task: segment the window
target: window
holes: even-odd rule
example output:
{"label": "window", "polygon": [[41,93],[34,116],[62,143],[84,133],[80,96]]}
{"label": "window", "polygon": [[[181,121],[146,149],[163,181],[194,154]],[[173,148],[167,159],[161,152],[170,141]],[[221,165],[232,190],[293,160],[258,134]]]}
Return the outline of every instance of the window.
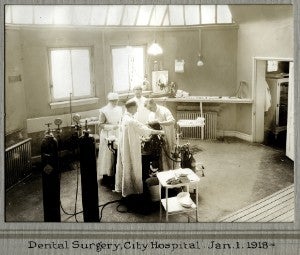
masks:
{"label": "window", "polygon": [[144,60],[145,52],[145,46],[126,46],[120,47],[112,48],[112,55],[113,77],[113,90],[116,92],[126,92],[131,91],[134,86],[142,84],[144,79],[145,71],[145,58]]}
{"label": "window", "polygon": [[50,49],[50,53],[51,81],[52,79],[51,89],[52,101],[62,101],[66,100],[70,98],[70,93],[72,93],[72,99],[77,99],[88,98],[94,96],[94,89],[92,85],[91,77],[90,48],[65,48],[63,49]]}

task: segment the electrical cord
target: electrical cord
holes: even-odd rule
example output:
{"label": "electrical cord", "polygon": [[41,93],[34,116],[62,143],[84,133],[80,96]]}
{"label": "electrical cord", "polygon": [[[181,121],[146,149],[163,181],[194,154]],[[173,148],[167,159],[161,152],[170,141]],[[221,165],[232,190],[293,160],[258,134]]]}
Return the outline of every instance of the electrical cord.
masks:
{"label": "electrical cord", "polygon": [[[100,222],[101,222],[103,214],[103,211],[106,206],[113,203],[119,202],[122,200],[112,200],[114,201],[110,201],[104,204],[98,206],[99,208],[102,207],[101,209],[99,218]],[[83,210],[78,212],[77,212],[66,219],[67,220],[73,217],[74,217],[79,214],[83,213],[84,212]]]}

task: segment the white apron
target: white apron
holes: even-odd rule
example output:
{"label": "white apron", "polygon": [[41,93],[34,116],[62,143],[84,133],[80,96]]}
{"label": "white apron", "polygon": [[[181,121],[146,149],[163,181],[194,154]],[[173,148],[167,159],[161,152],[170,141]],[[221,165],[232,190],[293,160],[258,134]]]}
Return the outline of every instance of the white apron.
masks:
{"label": "white apron", "polygon": [[[165,147],[165,152],[163,148],[162,151],[161,157],[162,164],[162,170],[168,170],[173,169],[173,161],[169,158],[175,146],[176,141],[175,138],[175,131],[174,124],[173,124],[168,126],[162,125],[161,124],[162,129],[165,133],[164,138],[166,142]],[[149,123],[150,121],[154,121],[156,120],[161,122],[166,121],[174,121],[175,124],[175,120],[170,110],[163,106],[157,105],[157,109],[155,113],[151,112],[149,115]],[[169,157],[166,156],[167,153]]]}
{"label": "white apron", "polygon": [[114,107],[109,104],[99,110],[100,114],[100,118],[102,113],[105,117],[105,122],[104,124],[108,124],[107,126],[104,125],[104,129],[103,127],[100,132],[99,145],[99,151],[97,163],[97,167],[98,179],[99,179],[104,175],[112,176],[114,173],[112,172],[113,162],[113,153],[108,149],[106,138],[113,135],[117,138],[119,133],[118,130],[119,129],[113,130],[109,127],[109,124],[117,125],[119,125],[122,117],[122,109],[119,105]]}

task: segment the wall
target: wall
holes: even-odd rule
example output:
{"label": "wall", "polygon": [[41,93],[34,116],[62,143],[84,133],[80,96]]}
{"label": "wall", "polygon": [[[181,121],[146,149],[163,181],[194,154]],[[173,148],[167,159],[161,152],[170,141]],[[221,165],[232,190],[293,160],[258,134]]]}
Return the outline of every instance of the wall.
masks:
{"label": "wall", "polygon": [[[5,33],[6,48],[5,49],[5,85],[6,83],[5,90],[5,126],[6,134],[10,133],[14,131],[24,129],[26,124],[26,106],[24,84],[24,76],[23,69],[21,43],[19,30],[16,29],[12,30],[6,30]],[[18,79],[14,81],[8,79],[12,79],[16,78]],[[20,77],[21,81],[20,79],[16,77]]]}
{"label": "wall", "polygon": [[[293,58],[293,18],[291,8],[285,7],[285,15],[275,15],[276,18],[266,20],[262,19],[257,21],[253,20],[250,22],[241,22],[239,26],[238,39],[237,64],[237,81],[246,81],[249,87],[249,91],[248,95],[252,96],[252,90],[253,60],[254,57],[287,58]],[[237,116],[238,120],[237,125],[237,130],[244,133],[251,134],[252,132],[252,106],[245,105],[237,108]]]}
{"label": "wall", "polygon": [[[41,28],[23,27],[19,29],[16,38],[9,37],[6,45],[11,45],[11,49],[15,47],[19,50],[10,53],[9,59],[13,63],[22,57],[24,70],[23,81],[26,90],[22,92],[23,99],[22,104],[27,106],[22,108],[25,119],[59,115],[69,113],[69,107],[60,109],[51,109],[49,105],[50,100],[48,50],[52,47],[91,46],[93,57],[94,79],[96,90],[96,96],[100,99],[97,104],[73,107],[73,112],[81,112],[96,109],[106,104],[106,94],[112,89],[111,46],[122,45],[148,45],[154,40],[154,35],[164,50],[164,54],[160,57],[147,57],[146,72],[152,74],[154,60],[161,61],[163,69],[169,70],[169,80],[177,82],[179,88],[189,91],[193,95],[232,95],[235,90],[236,80],[236,60],[237,26],[226,26],[219,28],[213,26],[209,28],[202,29],[202,52],[204,63],[204,67],[197,67],[199,44],[198,29],[162,29],[155,32],[150,29],[122,29],[114,28],[110,29],[92,28]],[[235,106],[229,106],[225,111],[227,118],[219,118],[224,120],[221,126],[228,130],[235,129]],[[185,60],[185,73],[174,73],[174,61],[179,58]],[[12,116],[18,118],[13,121],[19,121],[20,117]],[[13,105],[13,101],[8,104]]]}
{"label": "wall", "polygon": [[104,80],[102,40],[102,34],[93,30],[85,29],[21,29],[21,36],[23,45],[24,67],[24,82],[26,86],[27,118],[34,118],[51,115],[65,114],[69,112],[69,107],[61,109],[50,109],[50,83],[49,74],[48,49],[52,47],[88,46],[92,48],[94,75],[94,81],[96,85],[96,96],[100,99],[98,104],[82,106],[74,106],[72,111],[83,111],[97,108],[105,99],[103,92],[104,84]]}
{"label": "wall", "polygon": [[[184,31],[177,31],[165,33],[164,38],[164,43],[166,46],[164,54],[164,66],[169,72],[170,79],[177,82],[179,88],[186,90],[193,95],[216,96],[229,96],[233,95],[236,88],[236,71],[237,27],[212,27],[208,28],[201,28],[201,51],[204,64],[201,68],[197,66],[199,47],[199,39],[198,30]],[[174,59],[184,59],[185,63],[185,69],[184,73],[175,73],[174,64]]]}

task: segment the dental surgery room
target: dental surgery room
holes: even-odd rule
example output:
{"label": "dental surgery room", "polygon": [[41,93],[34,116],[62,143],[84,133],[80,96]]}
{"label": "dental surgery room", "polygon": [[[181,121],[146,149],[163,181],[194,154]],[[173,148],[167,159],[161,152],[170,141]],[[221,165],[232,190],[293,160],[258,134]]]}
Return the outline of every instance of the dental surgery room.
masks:
{"label": "dental surgery room", "polygon": [[7,4],[5,8],[4,41],[4,149],[3,153],[5,222],[33,222],[78,223],[180,223],[253,222],[294,222],[295,199],[294,174],[295,146],[294,93],[294,28],[293,5],[285,4],[230,4],[113,4],[81,5],[72,4],[26,5]]}

